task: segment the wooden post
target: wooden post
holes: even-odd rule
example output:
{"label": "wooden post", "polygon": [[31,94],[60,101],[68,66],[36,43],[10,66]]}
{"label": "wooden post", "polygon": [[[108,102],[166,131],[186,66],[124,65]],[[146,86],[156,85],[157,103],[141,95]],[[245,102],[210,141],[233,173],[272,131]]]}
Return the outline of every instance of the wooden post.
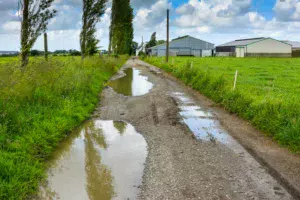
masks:
{"label": "wooden post", "polygon": [[48,44],[47,37],[47,33],[44,33],[44,48],[45,60],[48,60]]}
{"label": "wooden post", "polygon": [[166,61],[168,64],[169,58],[169,9],[167,9],[167,33],[166,48]]}
{"label": "wooden post", "polygon": [[236,89],[236,85],[238,73],[238,70],[236,70],[234,84],[234,91]]}

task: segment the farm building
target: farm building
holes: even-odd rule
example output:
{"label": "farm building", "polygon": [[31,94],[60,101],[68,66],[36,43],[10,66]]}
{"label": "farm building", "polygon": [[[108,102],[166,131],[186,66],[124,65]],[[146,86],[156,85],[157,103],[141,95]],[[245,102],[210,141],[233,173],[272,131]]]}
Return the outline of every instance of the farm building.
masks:
{"label": "farm building", "polygon": [[[183,36],[170,41],[169,46],[169,55],[172,56],[192,56],[199,57],[212,56],[214,47],[214,44],[205,41],[189,36]],[[153,56],[165,56],[166,54],[166,43],[159,45],[147,49],[148,54],[149,54]]]}
{"label": "farm building", "polygon": [[292,45],[282,41],[276,40],[272,38],[266,38],[260,37],[262,38],[254,38],[237,40],[220,45],[216,47],[216,56],[225,56],[246,57],[291,57],[292,55]]}
{"label": "farm building", "polygon": [[291,45],[292,45],[292,57],[300,57],[300,42],[296,41],[282,41]]}

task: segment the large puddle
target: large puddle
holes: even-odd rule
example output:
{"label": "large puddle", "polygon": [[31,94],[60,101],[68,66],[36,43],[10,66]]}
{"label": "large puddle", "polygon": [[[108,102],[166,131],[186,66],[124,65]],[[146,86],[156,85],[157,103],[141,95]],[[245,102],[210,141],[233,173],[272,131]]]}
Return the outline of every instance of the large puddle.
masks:
{"label": "large puddle", "polygon": [[200,107],[195,105],[195,103],[183,93],[177,92],[171,94],[176,98],[179,103],[180,113],[179,113],[184,121],[181,122],[185,123],[194,134],[197,139],[205,141],[215,142],[219,142],[225,144],[227,144],[233,141],[232,137],[222,129],[218,121],[214,119],[213,115],[209,112],[204,110]]}
{"label": "large puddle", "polygon": [[50,170],[47,187],[43,188],[41,193],[42,199],[80,200],[89,199],[101,200],[118,199],[136,199],[139,192],[139,187],[142,182],[142,177],[147,154],[147,145],[145,140],[140,134],[136,132],[134,126],[121,121],[108,121],[97,120],[86,122],[81,129],[74,133],[64,142],[60,146],[54,154],[49,163]]}
{"label": "large puddle", "polygon": [[122,94],[126,96],[141,96],[147,94],[152,89],[153,85],[152,83],[148,81],[148,77],[141,75],[141,71],[137,69],[133,68],[128,68],[124,70],[125,76],[121,78],[108,82],[108,86],[112,87],[117,93]]}

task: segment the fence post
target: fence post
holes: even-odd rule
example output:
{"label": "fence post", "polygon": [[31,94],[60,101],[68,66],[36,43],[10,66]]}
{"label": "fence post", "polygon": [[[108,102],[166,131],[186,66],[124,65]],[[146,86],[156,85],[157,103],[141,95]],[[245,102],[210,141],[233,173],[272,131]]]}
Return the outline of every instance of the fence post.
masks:
{"label": "fence post", "polygon": [[48,44],[47,33],[44,33],[44,52],[45,60],[48,60]]}
{"label": "fence post", "polygon": [[237,78],[238,74],[238,70],[236,70],[234,82],[234,89],[233,87],[234,91],[236,88]]}

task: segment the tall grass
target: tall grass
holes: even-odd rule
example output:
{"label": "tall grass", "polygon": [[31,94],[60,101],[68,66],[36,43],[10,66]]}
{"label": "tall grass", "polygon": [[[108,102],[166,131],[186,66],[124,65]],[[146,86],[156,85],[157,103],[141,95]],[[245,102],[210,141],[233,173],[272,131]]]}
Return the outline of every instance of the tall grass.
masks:
{"label": "tall grass", "polygon": [[90,115],[99,99],[99,94],[104,84],[119,68],[125,61],[126,57],[98,59],[97,57],[89,58],[82,62],[80,58],[71,57],[57,58],[52,59],[48,62],[44,62],[43,59],[32,59],[25,73],[20,72],[19,65],[15,60],[0,62],[0,199],[24,199],[36,193],[40,182],[45,176],[45,166],[44,162],[58,144],[67,134],[71,130],[78,125]]}
{"label": "tall grass", "polygon": [[[252,58],[245,58],[241,59],[235,58],[175,58],[175,65],[162,63],[160,58],[145,58],[145,61],[157,66],[170,73],[180,79],[189,86],[199,91],[224,107],[228,110],[248,120],[263,132],[272,137],[282,145],[286,146],[295,152],[300,153],[300,63],[300,59]],[[233,90],[234,75],[236,70],[239,70],[237,89]]]}

